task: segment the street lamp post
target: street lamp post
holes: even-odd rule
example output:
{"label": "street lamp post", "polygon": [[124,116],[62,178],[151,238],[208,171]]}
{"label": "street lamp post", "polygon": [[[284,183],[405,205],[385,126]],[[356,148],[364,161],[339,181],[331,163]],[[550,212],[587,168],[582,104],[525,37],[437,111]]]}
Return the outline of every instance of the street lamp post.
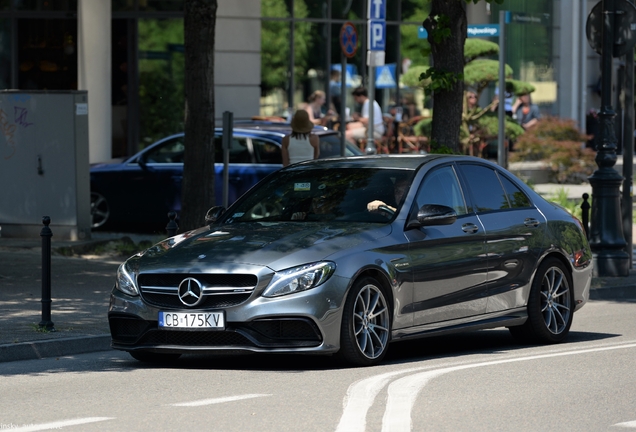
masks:
{"label": "street lamp post", "polygon": [[602,0],[602,39],[601,68],[602,77],[601,88],[600,134],[595,138],[597,153],[595,160],[598,168],[589,178],[592,189],[592,211],[590,233],[590,244],[593,252],[594,262],[594,272],[596,276],[627,276],[629,272],[629,256],[625,251],[626,243],[623,235],[619,195],[619,190],[623,179],[613,167],[617,160],[617,148],[614,121],[615,113],[611,105],[612,70],[615,18],[615,0]]}

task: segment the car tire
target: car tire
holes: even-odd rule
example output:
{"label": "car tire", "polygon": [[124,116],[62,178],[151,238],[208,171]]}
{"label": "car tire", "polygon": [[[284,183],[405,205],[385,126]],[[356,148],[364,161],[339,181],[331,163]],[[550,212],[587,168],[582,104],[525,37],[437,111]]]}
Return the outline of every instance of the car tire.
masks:
{"label": "car tire", "polygon": [[339,357],[348,363],[359,366],[367,366],[379,363],[385,356],[390,338],[391,319],[390,308],[384,291],[381,284],[375,279],[370,277],[365,277],[354,284],[347,297],[343,311]]}
{"label": "car tire", "polygon": [[93,229],[101,228],[106,225],[110,217],[110,208],[108,202],[104,196],[97,192],[91,192],[90,213],[91,211],[91,225]]}
{"label": "car tire", "polygon": [[158,353],[146,351],[130,351],[129,354],[135,359],[142,362],[149,363],[169,363],[175,361],[182,355],[178,353]]}
{"label": "car tire", "polygon": [[548,258],[539,266],[529,294],[527,309],[528,315],[527,321],[521,326],[510,327],[509,330],[515,339],[521,342],[530,343],[550,344],[562,342],[567,337],[573,320],[574,306],[574,300],[571,276],[562,262],[555,258]]}

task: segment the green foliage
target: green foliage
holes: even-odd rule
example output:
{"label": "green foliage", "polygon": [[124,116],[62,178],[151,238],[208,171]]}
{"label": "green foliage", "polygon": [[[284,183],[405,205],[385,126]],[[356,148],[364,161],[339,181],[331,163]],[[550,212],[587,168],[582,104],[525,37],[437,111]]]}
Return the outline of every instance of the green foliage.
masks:
{"label": "green foliage", "polygon": [[432,130],[432,118],[428,117],[421,120],[415,124],[413,128],[414,132],[417,136],[423,136],[430,137]]}
{"label": "green foliage", "polygon": [[450,18],[446,15],[437,15],[433,17],[429,16],[428,19],[435,23],[434,24],[429,36],[432,38],[435,43],[442,43],[446,39],[448,39],[451,35],[450,22]]}
{"label": "green foliage", "polygon": [[479,38],[467,38],[465,42],[464,49],[464,59],[465,65],[476,59],[480,57],[486,57],[495,56],[499,54],[499,47],[496,43]]}
{"label": "green foliage", "polygon": [[[418,35],[418,26],[414,25],[400,25],[401,39],[400,49],[401,53],[401,58],[409,58],[412,62],[411,68],[418,65],[429,65],[430,44],[427,39],[420,39]],[[403,21],[412,22],[422,22],[428,17],[430,10],[430,0],[425,0],[423,5],[418,8],[413,14],[405,17]]]}
{"label": "green foliage", "polygon": [[[476,124],[486,139],[496,138],[498,135],[498,129],[499,125],[497,112],[489,112],[476,120]],[[524,133],[524,129],[515,121],[506,116],[505,117],[505,123],[504,128],[506,137],[510,139],[515,140]]]}
{"label": "green foliage", "polygon": [[[464,82],[466,85],[474,87],[480,93],[492,82],[497,82],[499,75],[499,61],[488,59],[476,59],[465,65],[464,70]],[[513,71],[507,64],[505,67],[505,75],[508,77],[512,75]]]}
{"label": "green foliage", "polygon": [[185,94],[184,86],[185,80],[185,61],[184,54],[170,48],[174,46],[182,46],[184,42],[183,25],[183,19],[145,19],[138,22],[139,35],[139,47],[140,53],[151,52],[161,56],[144,58],[140,55],[139,66],[140,131],[141,147],[146,145],[166,136],[183,130],[184,126]]}
{"label": "green foliage", "polygon": [[451,72],[438,69],[434,67],[430,67],[423,73],[419,77],[420,81],[430,79],[430,84],[425,89],[425,93],[428,95],[436,91],[449,91],[455,86],[457,82],[463,79],[463,74],[458,74]]}
{"label": "green foliage", "polygon": [[[582,220],[582,211],[581,207],[582,201],[574,200],[569,198],[567,192],[564,188],[558,188],[556,196],[545,197],[548,201],[552,202],[562,207],[580,220]],[[588,199],[588,203],[591,205],[592,200],[591,195]]]}
{"label": "green foliage", "polygon": [[428,66],[411,66],[406,73],[401,76],[401,82],[405,85],[409,87],[419,87],[424,88],[430,84],[431,80],[427,79],[422,80],[421,76],[426,73],[429,68]]}
{"label": "green foliage", "polygon": [[457,154],[454,150],[443,144],[438,143],[436,140],[431,140],[429,153],[434,154]]}
{"label": "green foliage", "polygon": [[536,90],[534,86],[528,82],[520,81],[512,79],[506,79],[506,91],[510,92],[517,96],[533,93]]}
{"label": "green foliage", "polygon": [[551,168],[554,180],[559,183],[578,183],[586,180],[593,172],[595,168],[595,152],[582,144],[590,138],[579,132],[574,121],[569,119],[561,119],[554,117],[544,117],[533,127],[524,133],[515,144],[515,149],[510,158],[510,162],[525,161],[546,161]]}
{"label": "green foliage", "polygon": [[[288,78],[290,51],[290,26],[288,22],[282,21],[263,21],[261,27],[261,79],[263,92],[265,93],[275,88],[285,88],[288,83]],[[304,77],[308,56],[310,49],[309,44],[311,40],[311,23],[298,23],[294,29],[294,52],[295,58],[294,73],[295,81],[299,82]],[[261,10],[263,17],[289,18],[289,14],[284,0],[262,0]],[[296,18],[307,18],[308,10],[304,1],[294,1],[294,13]]]}

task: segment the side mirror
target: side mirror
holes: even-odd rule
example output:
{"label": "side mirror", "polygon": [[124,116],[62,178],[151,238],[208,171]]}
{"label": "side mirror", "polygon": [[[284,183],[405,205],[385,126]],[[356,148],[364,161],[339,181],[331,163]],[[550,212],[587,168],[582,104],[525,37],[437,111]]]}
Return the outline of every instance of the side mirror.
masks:
{"label": "side mirror", "polygon": [[226,209],[222,206],[214,206],[208,210],[205,216],[205,223],[208,225],[214,224],[224,213]]}
{"label": "side mirror", "polygon": [[[421,226],[449,225],[454,223],[457,218],[457,214],[454,209],[447,206],[432,204],[428,204],[422,206],[418,211],[417,218],[417,222]],[[413,221],[408,224],[410,225],[416,221]]]}

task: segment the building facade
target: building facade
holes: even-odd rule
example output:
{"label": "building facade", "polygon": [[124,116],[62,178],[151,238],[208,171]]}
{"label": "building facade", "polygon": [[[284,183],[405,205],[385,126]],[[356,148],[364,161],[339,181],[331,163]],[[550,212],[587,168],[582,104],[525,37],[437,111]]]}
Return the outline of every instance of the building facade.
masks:
{"label": "building facade", "polygon": [[[128,155],[159,138],[183,129],[184,95],[183,0],[0,0],[0,87],[8,89],[69,90],[87,90],[89,103],[90,162]],[[218,0],[215,57],[215,116],[219,125],[224,111],[233,111],[235,120],[249,119],[255,116],[283,116],[306,101],[311,91],[322,90],[332,97],[335,90],[329,84],[332,71],[346,69],[349,92],[354,85],[369,85],[366,63],[367,38],[366,34],[367,0]],[[595,1],[559,0],[507,0],[500,7],[481,2],[468,7],[468,24],[496,23],[501,7],[519,14],[545,17],[540,26],[519,22],[507,24],[507,61],[514,69],[516,78],[536,83],[535,100],[545,113],[571,118],[583,126],[586,112],[598,104],[594,89],[599,76],[599,56],[590,48],[585,36],[585,20]],[[419,29],[427,11],[427,2],[420,0],[386,0],[386,70],[381,81],[376,77],[376,97],[386,111],[389,105],[399,104],[404,95],[414,96],[420,109],[429,103],[418,89],[396,86],[400,76],[410,68],[428,65],[428,58],[422,57],[421,50],[427,43]],[[340,31],[346,21],[357,28],[359,44],[356,54],[346,60],[342,53]]]}

